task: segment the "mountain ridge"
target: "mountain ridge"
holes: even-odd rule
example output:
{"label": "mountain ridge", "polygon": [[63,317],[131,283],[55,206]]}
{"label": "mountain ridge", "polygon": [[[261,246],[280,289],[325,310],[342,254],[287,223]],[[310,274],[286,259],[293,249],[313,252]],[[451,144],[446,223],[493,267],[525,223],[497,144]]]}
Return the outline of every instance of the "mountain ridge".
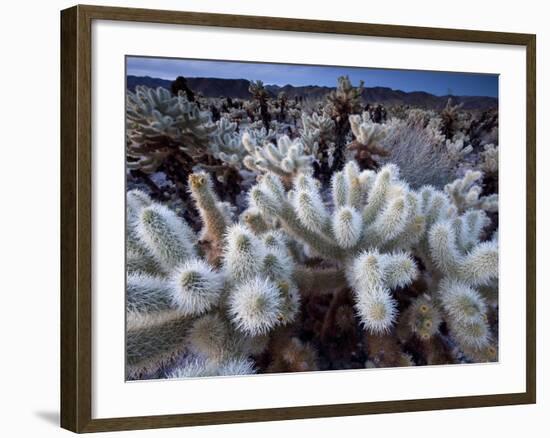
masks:
{"label": "mountain ridge", "polygon": [[[448,99],[452,98],[454,104],[462,104],[464,109],[471,110],[485,110],[498,107],[498,99],[490,96],[456,96],[452,95],[438,96],[422,91],[407,92],[386,87],[375,86],[373,87],[365,87],[362,94],[364,101],[370,103],[378,103],[386,105],[402,104],[429,109],[439,110],[445,107]],[[190,89],[207,97],[227,97],[245,99],[251,98],[248,88],[250,81],[243,79],[232,79],[193,77],[187,77],[187,83]],[[293,86],[289,84],[283,86],[273,85],[264,85],[271,97],[275,97],[284,90],[289,98],[299,97],[316,99],[321,98],[337,87],[332,87],[312,85],[304,86]],[[148,76],[141,76],[127,75],[126,88],[134,92],[136,86],[143,85],[155,88],[160,86],[169,89],[172,81]]]}

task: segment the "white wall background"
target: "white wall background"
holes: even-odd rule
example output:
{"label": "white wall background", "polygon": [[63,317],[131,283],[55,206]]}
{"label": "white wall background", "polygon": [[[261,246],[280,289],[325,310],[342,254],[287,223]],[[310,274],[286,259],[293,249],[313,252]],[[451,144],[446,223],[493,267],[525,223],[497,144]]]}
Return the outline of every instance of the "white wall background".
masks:
{"label": "white wall background", "polygon": [[[0,404],[0,428],[3,436],[68,436],[69,432],[58,429],[59,377],[59,101],[59,10],[74,5],[71,1],[27,1],[3,3],[0,25],[2,56],[0,70],[0,124],[2,131],[0,138],[0,267]],[[550,286],[545,264],[544,247],[550,245],[549,234],[543,223],[548,223],[550,219],[543,197],[547,194],[548,176],[543,174],[549,162],[548,152],[543,148],[549,132],[542,122],[548,119],[549,90],[544,80],[550,76],[547,56],[550,37],[549,16],[543,1],[527,0],[520,2],[465,0],[459,2],[391,0],[383,2],[362,2],[350,0],[323,2],[280,0],[269,2],[242,0],[231,2],[220,0],[111,0],[107,2],[87,2],[96,4],[321,19],[537,33],[538,118],[538,292],[538,404],[533,406],[504,407],[236,425],[105,434],[111,436],[171,437],[185,433],[187,437],[242,436],[261,433],[263,437],[315,435],[320,437],[353,434],[369,436],[475,437],[544,436],[549,430],[550,386],[543,370],[550,363],[549,350],[542,347],[550,326],[543,318],[548,309],[543,292]]]}

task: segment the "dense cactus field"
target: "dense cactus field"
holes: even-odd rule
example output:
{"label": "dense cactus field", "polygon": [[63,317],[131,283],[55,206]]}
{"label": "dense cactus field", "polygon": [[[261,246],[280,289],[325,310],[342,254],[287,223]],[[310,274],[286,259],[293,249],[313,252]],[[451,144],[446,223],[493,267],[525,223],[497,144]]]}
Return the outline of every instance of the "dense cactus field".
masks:
{"label": "dense cactus field", "polygon": [[386,106],[363,100],[361,86],[342,76],[334,90],[317,99],[272,95],[260,80],[250,84],[250,99],[202,97],[178,77],[170,89],[141,86],[127,92],[126,122],[127,182],[127,238],[126,339],[127,379],[171,378],[472,363],[498,360],[498,109],[464,109],[450,100],[441,111],[400,104]]}

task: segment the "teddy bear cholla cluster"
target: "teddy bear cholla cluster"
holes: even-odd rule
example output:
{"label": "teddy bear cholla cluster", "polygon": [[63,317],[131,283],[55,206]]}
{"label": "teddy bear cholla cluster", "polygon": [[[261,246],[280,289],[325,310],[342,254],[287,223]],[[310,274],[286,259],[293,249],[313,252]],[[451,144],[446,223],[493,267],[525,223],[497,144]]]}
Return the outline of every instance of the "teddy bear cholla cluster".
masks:
{"label": "teddy bear cholla cluster", "polygon": [[[301,141],[292,141],[286,136],[280,136],[274,146],[275,132],[252,124],[243,123],[246,133],[241,136],[237,129],[237,122],[232,121],[232,112],[216,121],[212,121],[210,112],[201,110],[196,102],[190,102],[182,91],[175,96],[163,88],[153,89],[143,86],[137,86],[135,92],[128,91],[127,102],[127,159],[129,169],[152,173],[156,171],[168,160],[173,160],[190,169],[196,165],[216,172],[218,178],[222,178],[224,167],[240,170],[243,165],[257,172],[276,171],[280,176],[290,178],[299,171],[311,165],[313,158],[305,151]],[[219,160],[220,166],[214,167],[208,164],[212,159]]]}
{"label": "teddy bear cholla cluster", "polygon": [[[297,173],[306,170],[315,160],[323,170],[340,169],[345,159],[355,159],[362,168],[371,168],[381,161],[371,157],[382,158],[381,163],[392,162],[400,166],[402,174],[414,188],[438,179],[447,182],[455,177],[454,167],[473,152],[471,142],[486,144],[485,138],[478,131],[495,127],[482,117],[479,121],[450,101],[442,111],[438,112],[413,108],[390,111],[391,119],[374,122],[368,112],[363,113],[361,98],[362,86],[353,87],[348,78],[341,77],[335,91],[317,102],[299,103],[293,100],[270,98],[262,84],[254,84],[253,99],[228,103],[221,99],[203,99],[190,102],[182,91],[175,95],[162,88],[155,89],[139,86],[127,95],[127,151],[129,168],[152,174],[169,161],[164,171],[177,183],[182,175],[172,172],[172,167],[182,166],[186,169],[182,183],[194,167],[205,169],[218,179],[226,182],[228,172],[241,171],[243,164],[255,173],[276,172],[284,179],[293,178]],[[268,114],[261,115],[258,101],[266,100]],[[291,110],[301,117],[290,117]],[[216,108],[217,116],[207,109]],[[486,163],[495,163],[493,158]],[[246,111],[247,105],[254,106]],[[279,108],[269,106],[275,103]]]}
{"label": "teddy bear cholla cluster", "polygon": [[190,176],[191,193],[202,216],[204,227],[197,236],[186,223],[167,207],[154,202],[142,192],[134,190],[127,193],[128,221],[127,240],[128,250],[127,301],[127,342],[128,378],[150,374],[185,353],[189,361],[173,372],[179,376],[196,376],[251,373],[254,368],[248,357],[266,346],[266,333],[274,327],[292,321],[298,311],[299,297],[296,287],[292,280],[293,263],[282,235],[276,232],[256,236],[245,226],[231,223],[230,211],[225,204],[218,200],[212,189],[210,177],[205,173],[197,173]]}
{"label": "teddy bear cholla cluster", "polygon": [[[169,376],[183,377],[315,369],[315,345],[307,345],[303,333],[314,318],[306,318],[312,295],[319,302],[352,292],[353,309],[345,303],[353,334],[358,332],[354,319],[360,322],[367,341],[367,366],[412,365],[419,360],[406,353],[413,337],[425,345],[441,341],[453,358],[439,363],[494,360],[497,351],[493,317],[497,303],[497,234],[492,235],[498,204],[498,192],[498,147],[487,143],[479,133],[496,129],[493,113],[473,117],[450,103],[440,112],[401,107],[377,115],[362,105],[361,86],[355,89],[348,80],[339,80],[337,91],[315,102],[269,96],[262,84],[255,83],[252,100],[198,98],[191,103],[184,94],[138,87],[128,94],[127,152],[129,169],[162,173],[178,187],[178,199],[186,201],[188,188],[203,226],[197,233],[179,216],[178,204],[160,205],[138,189],[128,192],[127,251],[127,357],[129,378]],[[235,205],[220,201],[215,192],[222,182],[239,194],[225,197]],[[388,340],[400,340],[394,360],[389,360]],[[187,203],[185,213],[195,230],[199,222]],[[249,198],[249,207],[236,219],[233,212],[242,211],[244,194]],[[430,362],[429,354],[420,353],[421,359]],[[154,199],[166,199],[153,190]],[[250,175],[258,180],[252,189]],[[140,172],[129,177],[145,178]]]}
{"label": "teddy bear cholla cluster", "polygon": [[[365,330],[375,335],[391,333],[398,322],[398,305],[394,293],[424,276],[427,284],[425,293],[403,314],[409,331],[425,341],[438,332],[441,321],[446,322],[453,339],[464,354],[477,360],[488,360],[497,353],[487,319],[488,294],[495,294],[498,271],[498,249],[496,233],[492,240],[481,241],[489,219],[472,196],[466,196],[467,206],[457,195],[459,183],[453,182],[444,192],[427,185],[414,191],[399,176],[399,168],[388,164],[378,171],[360,170],[355,161],[348,161],[343,170],[332,174],[330,198],[324,199],[319,182],[308,173],[297,172],[290,185],[275,172],[267,171],[249,191],[250,207],[235,221],[231,209],[216,196],[209,175],[201,171],[189,176],[189,190],[202,219],[202,229],[198,235],[175,213],[138,190],[128,191],[127,252],[127,354],[129,379],[148,376],[178,359],[179,364],[169,375],[179,377],[253,373],[255,368],[252,359],[267,348],[270,333],[296,320],[302,294],[321,294],[348,287],[352,289],[356,314]],[[306,260],[323,259],[322,267],[311,267]],[[470,178],[470,192],[476,181]]]}

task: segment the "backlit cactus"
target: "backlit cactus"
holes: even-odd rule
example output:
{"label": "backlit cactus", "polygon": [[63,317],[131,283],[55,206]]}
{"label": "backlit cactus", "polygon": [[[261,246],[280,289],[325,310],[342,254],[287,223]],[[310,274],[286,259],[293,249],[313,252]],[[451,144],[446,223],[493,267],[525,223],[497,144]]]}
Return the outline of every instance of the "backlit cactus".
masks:
{"label": "backlit cactus", "polygon": [[305,151],[303,143],[299,140],[292,140],[286,136],[279,137],[276,145],[269,142],[262,144],[257,144],[249,133],[245,133],[242,138],[243,145],[249,155],[244,158],[243,163],[249,169],[258,173],[262,173],[271,172],[281,177],[285,183],[289,184],[294,176],[300,173],[307,173],[311,172],[311,167],[314,157]]}
{"label": "backlit cactus", "polygon": [[487,319],[487,310],[486,305],[481,295],[477,291],[466,284],[458,281],[446,280],[441,285],[440,294],[443,307],[447,314],[451,332],[459,344],[468,351],[469,349],[478,350],[489,346],[491,339],[489,327]]}
{"label": "backlit cactus", "polygon": [[207,263],[200,259],[191,259],[179,266],[173,271],[171,279],[171,292],[173,304],[185,314],[192,315],[202,314],[218,304],[219,299],[224,286],[224,280],[223,275],[210,267]]}
{"label": "backlit cactus", "polygon": [[[198,172],[190,176],[190,186],[203,220],[202,238],[218,239],[223,249],[219,259],[220,267],[215,267],[208,262],[212,257],[195,247],[197,239],[193,231],[168,208],[150,201],[143,194],[133,191],[128,193],[128,209],[133,218],[129,225],[131,234],[144,249],[143,257],[151,258],[160,267],[154,276],[128,266],[127,289],[127,328],[128,378],[134,378],[158,372],[186,352],[195,357],[194,365],[202,361],[207,365],[202,372],[194,368],[199,375],[236,371],[241,359],[254,352],[259,353],[257,339],[277,326],[291,323],[297,315],[299,304],[299,294],[292,280],[294,265],[281,236],[273,233],[261,239],[244,226],[237,224],[229,225],[211,188],[208,175]],[[168,337],[157,344],[149,345],[156,335]],[[206,251],[217,253],[218,247],[208,246]],[[243,370],[253,371],[253,367],[244,366]]]}
{"label": "backlit cactus", "polygon": [[270,280],[264,277],[256,276],[239,283],[232,292],[229,304],[230,313],[233,321],[237,327],[244,332],[253,335],[258,335],[263,334],[273,328],[277,323],[282,312],[282,297],[279,288]]}
{"label": "backlit cactus", "polygon": [[376,156],[381,157],[389,155],[389,153],[383,146],[382,141],[386,138],[388,130],[386,125],[372,122],[371,118],[369,113],[365,112],[361,116],[352,114],[349,118],[351,129],[355,137],[355,141],[348,145],[348,149],[355,152],[355,160],[364,168],[374,168],[377,164]]}
{"label": "backlit cactus", "polygon": [[482,196],[482,189],[480,182],[483,176],[482,172],[469,170],[465,174],[463,178],[455,180],[445,186],[445,190],[457,207],[462,212],[471,209],[481,209],[490,212],[494,212],[498,211],[498,194],[493,194],[486,196]]}
{"label": "backlit cactus", "polygon": [[[427,190],[423,193],[424,207],[430,217],[431,225],[425,239],[427,251],[423,252],[424,262],[433,267],[433,279],[438,279],[438,291],[434,294],[441,303],[446,315],[446,320],[454,339],[468,356],[475,357],[492,342],[490,330],[487,320],[488,316],[486,304],[476,288],[495,289],[498,279],[498,239],[496,233],[491,240],[480,241],[489,220],[483,210],[469,210],[461,215],[457,214],[463,205],[461,198],[455,198],[454,204],[450,199]],[[444,214],[432,215],[434,203]],[[450,185],[456,187],[461,185],[463,180],[458,180]]]}
{"label": "backlit cactus", "polygon": [[405,286],[411,283],[417,274],[416,264],[405,253],[391,254],[382,254],[366,251],[358,256],[354,261],[349,273],[350,281],[355,292],[357,313],[363,325],[370,331],[376,334],[390,331],[397,318],[397,303],[391,294],[391,289]]}
{"label": "backlit cactus", "polygon": [[[331,261],[348,273],[350,287],[354,287],[356,298],[356,308],[364,326],[374,332],[383,332],[391,328],[397,316],[397,308],[389,289],[408,285],[416,277],[416,266],[407,253],[393,251],[409,249],[420,239],[424,230],[424,223],[419,211],[419,201],[416,195],[398,180],[398,170],[389,166],[376,173],[369,171],[360,172],[355,162],[349,162],[344,169],[332,177],[332,191],[333,212],[329,210],[322,201],[317,180],[307,176],[299,176],[295,181],[293,189],[285,197],[281,185],[274,183],[272,176],[266,176],[250,193],[251,201],[264,215],[277,217],[283,229],[309,247],[313,253]],[[369,250],[372,246],[387,251],[381,254]]]}

